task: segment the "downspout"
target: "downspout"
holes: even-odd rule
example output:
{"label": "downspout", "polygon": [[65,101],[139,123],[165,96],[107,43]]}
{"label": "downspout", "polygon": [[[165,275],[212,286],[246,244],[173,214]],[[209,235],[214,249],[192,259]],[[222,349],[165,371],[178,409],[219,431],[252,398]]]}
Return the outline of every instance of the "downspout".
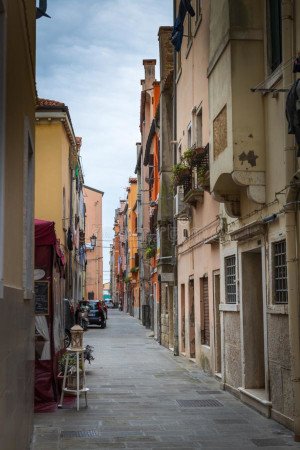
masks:
{"label": "downspout", "polygon": [[[288,288],[289,326],[291,361],[291,376],[294,399],[294,435],[295,441],[300,442],[300,337],[300,318],[299,295],[299,223],[299,210],[298,206],[299,192],[299,184],[298,177],[293,177],[297,169],[297,163],[294,146],[294,137],[287,133],[287,124],[285,124],[284,143],[286,162],[286,185],[290,185],[286,198],[287,203],[294,202],[294,207],[287,208],[285,216],[286,220],[286,241]],[[294,52],[294,22],[295,18],[294,4],[293,0],[287,0],[282,3],[282,44],[283,62],[289,61],[293,58]],[[293,83],[294,79],[290,64],[283,65],[283,87],[285,88]],[[285,108],[286,95],[284,97],[284,106]]]}
{"label": "downspout", "polygon": [[[173,297],[174,319],[174,356],[179,356],[179,332],[178,325],[179,327],[178,312],[178,287],[177,264],[178,259],[177,238],[177,222],[174,215],[176,213],[173,209],[173,237],[177,241],[172,245],[173,251],[173,264],[174,282]],[[174,66],[173,89],[173,141],[176,142],[177,136],[177,88],[176,84],[177,64],[176,51],[174,47],[173,57],[174,59]],[[177,144],[173,142],[173,162],[175,165],[177,157]],[[176,0],[173,0],[173,23],[175,23],[176,17]]]}

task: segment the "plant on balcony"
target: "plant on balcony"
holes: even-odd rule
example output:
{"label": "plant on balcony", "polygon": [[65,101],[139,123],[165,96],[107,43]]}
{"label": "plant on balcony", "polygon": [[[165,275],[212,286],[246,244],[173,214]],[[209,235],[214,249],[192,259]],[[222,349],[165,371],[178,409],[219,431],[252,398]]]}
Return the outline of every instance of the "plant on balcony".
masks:
{"label": "plant on balcony", "polygon": [[146,247],[145,252],[145,257],[148,259],[150,259],[155,256],[156,248],[156,244],[153,242],[149,242]]}
{"label": "plant on balcony", "polygon": [[131,273],[137,273],[139,269],[138,267],[132,267],[130,270]]}
{"label": "plant on balcony", "polygon": [[201,166],[197,168],[197,182],[198,186],[205,187],[209,186],[208,168],[205,166]]}
{"label": "plant on balcony", "polygon": [[172,171],[172,177],[173,187],[175,187],[183,184],[185,180],[189,179],[191,176],[191,170],[189,166],[184,162],[180,162],[173,166]]}
{"label": "plant on balcony", "polygon": [[124,282],[127,283],[131,282],[130,281],[130,277],[129,276],[125,276],[124,278]]}
{"label": "plant on balcony", "polygon": [[203,166],[201,165],[206,165],[207,154],[206,147],[198,147],[194,148],[191,148],[186,150],[183,155],[182,158],[183,163],[184,163],[191,168],[196,167]]}

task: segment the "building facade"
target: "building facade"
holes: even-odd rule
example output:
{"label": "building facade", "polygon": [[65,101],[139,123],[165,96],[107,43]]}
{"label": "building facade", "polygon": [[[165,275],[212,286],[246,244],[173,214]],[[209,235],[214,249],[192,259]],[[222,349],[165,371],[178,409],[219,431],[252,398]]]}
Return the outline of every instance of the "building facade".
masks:
{"label": "building facade", "polygon": [[80,161],[81,138],[75,136],[68,108],[64,103],[46,99],[38,99],[36,115],[36,145],[35,164],[36,168],[35,187],[35,217],[43,220],[54,221],[57,236],[62,250],[66,258],[66,274],[65,297],[78,302],[84,296],[85,262],[85,226],[83,188],[83,178]]}
{"label": "building facade", "polygon": [[86,268],[85,291],[85,300],[102,299],[103,295],[103,247],[102,224],[102,210],[103,192],[94,188],[84,185],[83,191],[85,206],[85,236],[86,256],[87,264]]}
{"label": "building facade", "polygon": [[[213,373],[221,373],[221,353],[219,315],[220,266],[219,259],[219,239],[218,235],[219,221],[219,205],[210,195],[209,174],[209,104],[207,72],[208,63],[209,39],[210,1],[194,3],[195,16],[186,15],[184,26],[186,33],[180,50],[176,55],[176,140],[177,148],[176,163],[173,167],[174,188],[176,192],[175,199],[175,217],[177,221],[177,260],[178,282],[178,318],[179,352],[194,360],[206,371]],[[179,0],[175,5],[178,12]]]}
{"label": "building facade", "polygon": [[35,86],[35,40],[36,12],[35,3],[28,0],[0,0],[0,7],[0,301],[5,307],[5,318],[2,322],[0,336],[1,369],[0,374],[0,414],[1,418],[0,447],[10,450],[29,447],[33,425],[34,340],[34,284],[33,280],[34,236],[33,216],[34,194],[34,147],[35,143],[34,122],[36,93]]}
{"label": "building facade", "polygon": [[295,243],[298,239],[297,210],[297,191],[298,166],[294,136],[288,135],[285,114],[286,95],[297,76],[292,70],[299,43],[300,10],[297,2],[238,1],[234,9],[229,1],[215,1],[211,0],[208,78],[209,87],[210,169],[211,192],[220,203],[220,255],[221,277],[220,298],[222,356],[222,384],[242,399],[263,413],[294,429],[299,439],[299,316],[299,312],[298,275],[299,263]]}

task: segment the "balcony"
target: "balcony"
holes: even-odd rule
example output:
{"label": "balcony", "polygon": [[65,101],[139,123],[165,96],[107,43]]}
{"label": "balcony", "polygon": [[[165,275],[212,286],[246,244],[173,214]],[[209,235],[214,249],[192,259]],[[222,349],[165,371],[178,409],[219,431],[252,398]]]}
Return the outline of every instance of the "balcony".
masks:
{"label": "balcony", "polygon": [[183,202],[196,208],[197,203],[203,203],[204,190],[209,190],[209,145],[205,147],[193,148],[186,151],[182,157],[182,163],[186,169],[182,171],[181,177],[178,182],[183,188]]}

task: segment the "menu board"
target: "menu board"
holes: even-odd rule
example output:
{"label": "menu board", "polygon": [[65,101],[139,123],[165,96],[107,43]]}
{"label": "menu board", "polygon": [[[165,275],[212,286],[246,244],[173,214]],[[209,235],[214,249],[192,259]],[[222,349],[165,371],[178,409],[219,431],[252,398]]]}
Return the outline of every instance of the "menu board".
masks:
{"label": "menu board", "polygon": [[38,315],[49,315],[49,281],[35,281],[35,314]]}

